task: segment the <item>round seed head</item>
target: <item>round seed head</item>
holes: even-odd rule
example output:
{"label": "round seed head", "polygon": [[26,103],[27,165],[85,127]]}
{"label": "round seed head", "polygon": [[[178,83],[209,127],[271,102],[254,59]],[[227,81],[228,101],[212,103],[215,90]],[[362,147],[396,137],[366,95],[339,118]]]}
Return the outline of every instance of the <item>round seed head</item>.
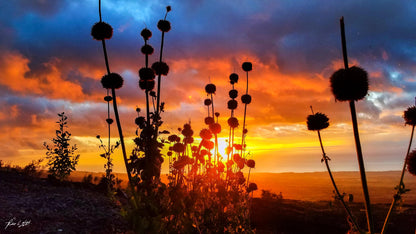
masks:
{"label": "round seed head", "polygon": [[142,36],[144,40],[148,40],[152,35],[152,32],[148,29],[146,28],[141,31],[141,36]]}
{"label": "round seed head", "polygon": [[185,149],[185,148],[184,144],[180,143],[175,143],[172,148],[173,151],[177,153],[180,153],[184,151]]}
{"label": "round seed head", "polygon": [[210,124],[209,127],[209,128],[213,134],[219,134],[221,131],[221,125],[217,123],[212,123],[214,124]]}
{"label": "round seed head", "polygon": [[205,91],[209,94],[215,94],[216,90],[216,86],[213,84],[207,84],[205,87]]}
{"label": "round seed head", "polygon": [[255,166],[255,161],[253,159],[249,159],[248,161],[247,159],[246,165],[250,168],[254,168]]}
{"label": "round seed head", "polygon": [[258,189],[258,187],[256,183],[250,183],[247,189],[248,194],[249,193]]}
{"label": "round seed head", "polygon": [[112,101],[113,97],[112,99],[112,96],[105,96],[104,99],[107,103],[108,102]]}
{"label": "round seed head", "polygon": [[407,169],[411,174],[416,176],[416,150],[412,150],[414,151],[410,152],[406,159]]}
{"label": "round seed head", "polygon": [[159,20],[158,24],[157,25],[158,29],[163,32],[169,32],[171,28],[171,25],[169,21],[165,20]]}
{"label": "round seed head", "polygon": [[241,96],[242,103],[246,104],[250,104],[251,102],[251,96],[249,94],[245,94]]}
{"label": "round seed head", "polygon": [[408,124],[414,126],[416,125],[416,106],[414,106],[407,108],[407,109],[404,113],[403,117],[405,121],[405,124]]}
{"label": "round seed head", "polygon": [[208,129],[202,129],[200,132],[200,137],[205,140],[210,140],[212,138],[212,134],[210,130]]}
{"label": "round seed head", "polygon": [[238,78],[239,78],[238,74],[234,73],[232,73],[229,77],[231,85],[232,84],[237,83],[238,82]]}
{"label": "round seed head", "polygon": [[184,139],[184,143],[187,144],[192,144],[194,142],[194,138],[192,137],[185,137]]}
{"label": "round seed head", "polygon": [[238,95],[238,91],[234,89],[232,90],[230,90],[229,93],[229,97],[233,99],[235,99]]}
{"label": "round seed head", "polygon": [[233,110],[235,110],[237,108],[238,104],[236,100],[232,99],[233,100],[229,100],[227,104],[228,108],[228,109]]}
{"label": "round seed head", "polygon": [[210,99],[205,99],[204,101],[204,105],[208,106],[212,104],[212,100]]}
{"label": "round seed head", "polygon": [[156,75],[162,75],[166,76],[168,74],[169,70],[169,66],[164,62],[156,62],[152,64],[152,68],[155,72]]}
{"label": "round seed head", "polygon": [[182,130],[182,134],[186,137],[192,137],[193,133],[193,130],[189,128],[185,128]]}
{"label": "round seed head", "polygon": [[145,118],[142,116],[140,116],[135,119],[135,124],[139,126],[141,128],[143,128],[145,123]]}
{"label": "round seed head", "polygon": [[242,65],[242,69],[247,72],[252,70],[252,63],[250,62],[244,62]]}
{"label": "round seed head", "polygon": [[204,120],[205,124],[209,125],[215,122],[214,118],[212,117],[206,117]]}
{"label": "round seed head", "polygon": [[329,119],[325,114],[317,112],[318,113],[316,113],[307,117],[307,122],[308,130],[321,130],[327,128],[329,125]]}
{"label": "round seed head", "polygon": [[151,45],[147,44],[143,46],[142,45],[141,52],[146,55],[150,55],[153,54],[154,50],[154,49]]}
{"label": "round seed head", "polygon": [[153,70],[154,69],[144,67],[140,69],[138,73],[139,73],[140,80],[151,80],[155,79],[155,74]]}
{"label": "round seed head", "polygon": [[113,28],[108,23],[104,22],[101,21],[94,24],[91,30],[91,34],[94,40],[102,40],[109,39],[112,37],[113,33]]}
{"label": "round seed head", "polygon": [[174,135],[170,135],[168,138],[168,141],[171,142],[177,142],[177,140],[179,137],[177,135],[173,134]]}
{"label": "round seed head", "polygon": [[359,67],[354,66],[348,69],[340,69],[333,74],[330,78],[330,81],[332,92],[337,100],[342,101],[356,101],[362,99],[367,95],[369,87],[368,77],[367,72],[363,69]]}
{"label": "round seed head", "polygon": [[237,118],[235,117],[230,117],[228,120],[228,124],[231,128],[235,128],[239,126],[239,123]]}
{"label": "round seed head", "polygon": [[220,116],[220,113],[219,112],[215,112],[215,116],[218,117]]}
{"label": "round seed head", "polygon": [[122,77],[119,74],[115,73],[109,73],[111,74],[104,75],[101,80],[101,83],[104,88],[109,89],[118,89],[122,87],[124,81]]}

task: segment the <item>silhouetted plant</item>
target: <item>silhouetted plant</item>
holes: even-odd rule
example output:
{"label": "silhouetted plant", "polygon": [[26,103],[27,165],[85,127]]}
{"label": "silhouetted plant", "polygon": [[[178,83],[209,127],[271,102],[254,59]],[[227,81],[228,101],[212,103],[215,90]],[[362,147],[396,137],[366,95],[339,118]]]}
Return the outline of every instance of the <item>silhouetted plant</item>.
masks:
{"label": "silhouetted plant", "polygon": [[368,189],[363,157],[359,135],[357,118],[356,116],[355,101],[361,100],[367,95],[368,89],[368,81],[367,72],[360,68],[354,67],[349,68],[348,63],[344,24],[344,18],[341,16],[340,23],[341,33],[342,49],[345,69],[340,69],[333,74],[330,79],[332,93],[334,94],[336,100],[349,102],[352,121],[353,130],[360,173],[365,204],[368,228],[370,234],[374,233],[373,219],[371,209],[371,204]]}
{"label": "silhouetted plant", "polygon": [[120,146],[120,142],[118,140],[115,145],[110,145],[110,140],[108,143],[109,145],[105,146],[99,134],[96,137],[100,142],[99,148],[103,149],[104,151],[105,152],[99,155],[103,158],[106,159],[106,163],[104,165],[105,171],[106,173],[102,180],[103,182],[107,184],[108,191],[109,191],[113,190],[116,183],[115,177],[113,173],[112,174],[113,168],[113,164],[112,162],[113,160],[111,156],[114,152],[114,150],[118,148]]}
{"label": "silhouetted plant", "polygon": [[345,193],[341,194],[336,184],[329,166],[329,161],[330,159],[325,152],[321,136],[320,131],[329,127],[329,118],[324,114],[319,112],[315,113],[313,112],[312,105],[311,107],[312,115],[308,115],[307,120],[307,124],[308,130],[317,131],[318,137],[322,152],[322,157],[321,162],[325,162],[326,167],[328,172],[333,186],[335,190],[335,199],[339,200],[342,204],[355,230],[361,232],[358,224],[350,209],[344,201]]}
{"label": "silhouetted plant", "polygon": [[404,112],[403,117],[405,121],[405,124],[412,126],[411,134],[409,143],[402,170],[400,178],[399,184],[395,187],[396,193],[393,197],[393,201],[392,202],[384,223],[381,234],[383,234],[386,232],[389,222],[391,216],[396,205],[401,199],[403,194],[409,191],[409,189],[406,189],[403,180],[406,169],[406,165],[408,170],[410,174],[415,174],[415,170],[416,168],[414,162],[415,155],[415,151],[410,152],[411,147],[414,133],[414,129],[416,125],[416,106],[408,107]]}
{"label": "silhouetted plant", "polygon": [[71,134],[66,130],[68,122],[67,121],[67,117],[64,112],[58,114],[59,118],[58,125],[59,123],[59,128],[56,132],[56,138],[52,138],[53,146],[49,146],[45,141],[44,144],[47,150],[46,155],[48,160],[49,172],[52,176],[62,181],[68,177],[72,171],[76,171],[76,165],[78,162],[80,154],[75,154],[77,149],[76,145],[70,146],[69,142]]}

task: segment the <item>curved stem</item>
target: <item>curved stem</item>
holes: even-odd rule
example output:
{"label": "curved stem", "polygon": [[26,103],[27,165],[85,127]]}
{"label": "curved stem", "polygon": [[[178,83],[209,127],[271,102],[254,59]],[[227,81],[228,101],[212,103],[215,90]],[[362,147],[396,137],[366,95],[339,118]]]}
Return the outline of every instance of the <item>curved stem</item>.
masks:
{"label": "curved stem", "polygon": [[404,185],[403,180],[406,169],[407,158],[410,152],[411,147],[413,138],[415,125],[413,125],[412,128],[410,139],[406,155],[404,162],[403,168],[401,174],[400,180],[398,185],[396,194],[393,196],[393,200],[390,207],[384,223],[383,226],[381,234],[383,234],[386,232],[387,228],[392,212],[394,209],[397,203],[397,202],[400,198],[403,191],[401,190],[404,189]]}
{"label": "curved stem", "polygon": [[348,206],[347,205],[344,200],[344,196],[340,194],[338,187],[337,187],[328,163],[329,159],[324,150],[324,149],[320,133],[319,129],[318,132],[318,136],[322,152],[324,161],[331,180],[333,186],[337,195],[337,197],[341,202],[348,216],[349,216],[352,223],[356,229],[357,231],[361,232],[361,231],[358,224],[354,218],[352,213]]}
{"label": "curved stem", "polygon": [[360,140],[359,135],[358,126],[355,107],[354,101],[349,101],[350,107],[353,126],[354,136],[358,161],[359,165],[361,179],[364,198],[365,198],[365,205],[367,218],[368,228],[370,233],[373,234],[374,232],[373,219],[371,209],[371,205],[368,188],[363,157]]}

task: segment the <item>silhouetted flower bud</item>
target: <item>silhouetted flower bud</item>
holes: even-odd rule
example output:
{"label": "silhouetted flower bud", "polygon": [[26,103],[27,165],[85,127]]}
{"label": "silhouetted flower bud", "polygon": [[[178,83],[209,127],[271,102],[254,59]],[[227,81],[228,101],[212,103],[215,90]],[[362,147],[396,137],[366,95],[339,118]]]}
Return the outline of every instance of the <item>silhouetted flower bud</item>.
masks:
{"label": "silhouetted flower bud", "polygon": [[245,94],[241,96],[242,103],[246,104],[250,104],[251,102],[251,96],[249,94]]}
{"label": "silhouetted flower bud", "polygon": [[214,124],[210,124],[209,127],[209,128],[213,134],[219,134],[221,131],[221,125],[217,123],[212,123]]}
{"label": "silhouetted flower bud", "polygon": [[234,73],[232,73],[229,77],[231,85],[232,84],[237,83],[239,78],[238,74]]}
{"label": "silhouetted flower bud", "polygon": [[214,94],[216,91],[216,86],[213,84],[207,84],[205,87],[205,91],[209,94]]}
{"label": "silhouetted flower bud", "polygon": [[158,24],[157,25],[158,29],[163,32],[169,32],[171,28],[171,25],[169,21],[165,20],[159,20]]}
{"label": "silhouetted flower bud", "polygon": [[230,117],[228,120],[228,124],[231,128],[235,128],[239,126],[239,124],[238,119],[234,117]]}
{"label": "silhouetted flower bud", "polygon": [[166,8],[166,11],[169,12],[171,11],[171,6],[169,4]]}
{"label": "silhouetted flower bud", "polygon": [[416,176],[416,150],[412,150],[414,151],[410,152],[406,159],[407,169],[411,174]]}
{"label": "silhouetted flower bud", "polygon": [[325,114],[317,112],[317,113],[308,116],[307,119],[307,124],[308,130],[321,130],[327,128],[329,125],[329,119]]}
{"label": "silhouetted flower bud", "polygon": [[348,69],[339,69],[338,71],[334,72],[330,79],[331,86],[332,92],[337,100],[342,101],[356,101],[362,99],[367,95],[369,87],[368,77],[367,72],[363,69],[359,67],[354,66]]}
{"label": "silhouetted flower bud", "polygon": [[107,103],[108,102],[112,101],[113,97],[112,99],[112,96],[105,96],[104,99]]}
{"label": "silhouetted flower bud", "polygon": [[208,106],[212,104],[212,100],[210,99],[205,99],[204,101],[204,105]]}
{"label": "silhouetted flower bud", "polygon": [[153,90],[153,89],[155,85],[155,81],[153,80],[148,81],[140,80],[139,82],[139,86],[142,90],[149,91]]}
{"label": "silhouetted flower bud", "polygon": [[205,124],[209,125],[215,122],[214,118],[212,117],[206,117],[204,120]]}
{"label": "silhouetted flower bud", "polygon": [[156,62],[152,64],[152,68],[155,72],[156,75],[164,75],[166,76],[168,74],[169,70],[169,66],[164,62]]}
{"label": "silhouetted flower bud", "polygon": [[113,123],[113,119],[109,118],[107,120],[106,118],[106,122],[109,124],[112,124]]}
{"label": "silhouetted flower bud", "polygon": [[174,135],[171,135],[168,137],[168,141],[173,142],[177,142],[177,140],[179,137],[178,136],[173,134]]}
{"label": "silhouetted flower bud", "polygon": [[258,187],[256,183],[250,183],[247,189],[248,194],[249,193],[258,189]]}
{"label": "silhouetted flower bud", "polygon": [[112,37],[113,33],[113,28],[107,23],[101,21],[94,24],[91,30],[91,34],[94,40],[102,40],[109,39]]}
{"label": "silhouetted flower bud", "polygon": [[192,144],[194,142],[194,138],[192,137],[185,137],[184,139],[184,143],[187,144]]}
{"label": "silhouetted flower bud", "polygon": [[252,63],[250,62],[244,62],[242,65],[242,69],[247,72],[252,70]]}
{"label": "silhouetted flower bud", "polygon": [[184,129],[191,129],[191,125],[188,123],[186,124],[184,124]]}
{"label": "silhouetted flower bud", "polygon": [[416,106],[414,106],[407,108],[407,109],[404,113],[403,117],[405,121],[405,124],[408,124],[414,126],[416,125]]}
{"label": "silhouetted flower bud", "polygon": [[205,140],[210,140],[212,138],[212,134],[210,130],[208,129],[202,129],[200,132],[200,137]]}
{"label": "silhouetted flower bud", "polygon": [[104,88],[109,89],[118,89],[122,87],[124,79],[118,74],[116,73],[109,73],[111,74],[104,75],[101,80],[101,83]]}
{"label": "silhouetted flower bud", "polygon": [[246,127],[243,131],[243,134],[247,134],[248,130]]}
{"label": "silhouetted flower bud", "polygon": [[152,91],[148,94],[151,96],[156,98],[156,92],[154,91]]}
{"label": "silhouetted flower bud", "polygon": [[145,118],[142,116],[140,116],[135,119],[135,124],[139,126],[143,126],[145,122]]}
{"label": "silhouetted flower bud", "polygon": [[155,79],[155,74],[153,70],[154,69],[144,67],[140,69],[138,73],[139,73],[140,80],[151,80]]}
{"label": "silhouetted flower bud", "polygon": [[189,128],[185,128],[182,130],[182,134],[186,137],[191,137],[193,134],[193,130]]}
{"label": "silhouetted flower bud", "polygon": [[210,141],[206,141],[208,140],[204,141],[203,141],[202,145],[209,150],[213,149],[214,147],[214,142]]}
{"label": "silhouetted flower bud", "polygon": [[233,99],[235,99],[238,95],[238,91],[234,89],[232,90],[230,90],[229,93],[229,97]]}
{"label": "silhouetted flower bud", "polygon": [[248,161],[247,159],[246,165],[250,168],[254,168],[255,166],[255,161],[253,159],[249,159]]}
{"label": "silhouetted flower bud", "polygon": [[151,45],[147,44],[143,46],[142,45],[141,52],[146,55],[150,55],[153,54],[154,50],[154,49]]}
{"label": "silhouetted flower bud", "polygon": [[233,100],[229,100],[227,104],[228,108],[228,109],[233,110],[235,110],[237,108],[238,104],[236,100],[232,99]]}
{"label": "silhouetted flower bud", "polygon": [[215,112],[215,116],[218,117],[220,116],[220,113],[219,112]]}
{"label": "silhouetted flower bud", "polygon": [[174,147],[172,148],[174,152],[179,153],[183,152],[185,149],[185,148],[184,144],[180,143],[176,143],[172,146]]}
{"label": "silhouetted flower bud", "polygon": [[152,36],[152,32],[148,29],[146,28],[141,31],[141,36],[145,39],[143,40],[147,40]]}

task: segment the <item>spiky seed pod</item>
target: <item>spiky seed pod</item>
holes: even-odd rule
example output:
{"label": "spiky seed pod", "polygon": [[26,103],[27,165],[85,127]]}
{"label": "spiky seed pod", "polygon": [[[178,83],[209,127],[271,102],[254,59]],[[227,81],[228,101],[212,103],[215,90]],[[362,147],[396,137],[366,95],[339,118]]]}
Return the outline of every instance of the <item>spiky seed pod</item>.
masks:
{"label": "spiky seed pod", "polygon": [[327,128],[329,125],[329,119],[325,114],[317,112],[317,113],[308,116],[307,119],[307,124],[308,130],[319,130],[317,131]]}
{"label": "spiky seed pod", "polygon": [[152,68],[155,72],[156,75],[162,75],[166,76],[168,74],[169,70],[169,66],[164,62],[156,62],[152,64]]}
{"label": "spiky seed pod", "polygon": [[241,96],[241,99],[242,103],[246,104],[250,104],[251,102],[251,96],[249,94],[245,94]]}
{"label": "spiky seed pod", "polygon": [[214,124],[210,124],[209,127],[209,128],[213,134],[219,134],[221,131],[221,125],[217,123],[212,123]]}
{"label": "spiky seed pod", "polygon": [[193,134],[193,130],[189,128],[184,128],[181,133],[186,137],[191,137]]}
{"label": "spiky seed pod", "polygon": [[247,72],[252,70],[252,63],[250,62],[244,62],[242,65],[242,69]]}
{"label": "spiky seed pod", "polygon": [[152,55],[154,51],[154,49],[151,45],[147,44],[143,46],[142,45],[141,51],[143,54],[148,55]]}
{"label": "spiky seed pod", "polygon": [[139,72],[138,73],[141,81],[142,80],[151,80],[155,79],[155,74],[153,70],[154,69],[143,67],[139,70]]}
{"label": "spiky seed pod", "polygon": [[109,73],[111,74],[104,75],[101,80],[101,83],[104,88],[109,89],[118,89],[122,87],[124,81],[122,77],[119,74],[115,73]]}
{"label": "spiky seed pod", "polygon": [[363,69],[359,67],[354,66],[348,69],[340,69],[334,73],[330,78],[331,88],[332,92],[337,100],[342,101],[356,101],[362,99],[367,95],[369,87],[368,76],[367,72]]}
{"label": "spiky seed pod", "polygon": [[169,136],[168,139],[169,142],[176,142],[177,140],[177,138],[179,138],[177,135],[173,134]]}
{"label": "spiky seed pod", "polygon": [[238,94],[238,91],[234,89],[232,90],[230,90],[229,93],[229,97],[233,99],[237,98]]}
{"label": "spiky seed pod", "polygon": [[204,105],[208,106],[212,104],[212,100],[210,99],[205,99],[204,101]]}
{"label": "spiky seed pod", "polygon": [[109,124],[112,124],[114,122],[113,119],[109,118],[107,120],[106,118],[106,122]]}
{"label": "spiky seed pod", "polygon": [[113,28],[108,23],[104,22],[101,21],[94,24],[91,30],[91,34],[93,38],[93,39],[101,41],[102,40],[109,39],[112,37],[113,33]]}
{"label": "spiky seed pod", "polygon": [[104,99],[107,103],[108,102],[112,101],[113,97],[112,99],[112,96],[105,96]]}
{"label": "spiky seed pod", "polygon": [[152,35],[152,33],[149,29],[145,28],[141,31],[141,36],[142,36],[144,40],[148,40]]}
{"label": "spiky seed pod", "polygon": [[216,86],[213,84],[207,84],[205,87],[205,91],[209,94],[215,94],[216,90]]}
{"label": "spiky seed pod", "polygon": [[171,25],[169,21],[165,20],[159,20],[158,24],[157,25],[158,29],[163,32],[169,32],[171,28]]}
{"label": "spiky seed pod", "polygon": [[250,159],[246,161],[246,165],[250,168],[254,168],[255,166],[255,161],[252,159]]}
{"label": "spiky seed pod", "polygon": [[239,126],[239,123],[237,118],[235,117],[230,117],[227,122],[228,122],[228,124],[231,128],[235,128]]}
{"label": "spiky seed pod", "polygon": [[229,100],[227,104],[228,108],[228,109],[233,110],[235,110],[237,108],[238,104],[236,100],[232,99],[233,100]]}
{"label": "spiky seed pod", "polygon": [[407,109],[404,113],[403,117],[405,121],[405,125],[406,124],[414,126],[416,125],[416,106],[414,106],[407,108]]}
{"label": "spiky seed pod", "polygon": [[184,151],[185,149],[185,148],[184,144],[180,143],[175,143],[172,148],[173,151],[177,153],[180,153]]}
{"label": "spiky seed pod", "polygon": [[202,139],[206,140],[210,140],[212,138],[212,134],[210,130],[208,129],[203,129],[199,132],[201,133],[199,134]]}
{"label": "spiky seed pod", "polygon": [[145,81],[144,80],[140,80],[139,82],[139,86],[142,90],[149,91],[153,90],[153,89],[155,86],[155,82],[154,80],[150,80],[149,82],[149,80]]}
{"label": "spiky seed pod", "polygon": [[407,169],[411,174],[416,176],[416,150],[412,150],[414,151],[410,152],[406,159]]}
{"label": "spiky seed pod", "polygon": [[248,194],[249,193],[258,189],[258,187],[256,183],[250,183],[247,189]]}
{"label": "spiky seed pod", "polygon": [[209,125],[215,122],[214,118],[212,117],[206,117],[204,120],[205,124]]}
{"label": "spiky seed pod", "polygon": [[231,74],[230,74],[229,78],[230,80],[231,85],[232,84],[237,83],[239,78],[238,74],[234,73],[233,73]]}

